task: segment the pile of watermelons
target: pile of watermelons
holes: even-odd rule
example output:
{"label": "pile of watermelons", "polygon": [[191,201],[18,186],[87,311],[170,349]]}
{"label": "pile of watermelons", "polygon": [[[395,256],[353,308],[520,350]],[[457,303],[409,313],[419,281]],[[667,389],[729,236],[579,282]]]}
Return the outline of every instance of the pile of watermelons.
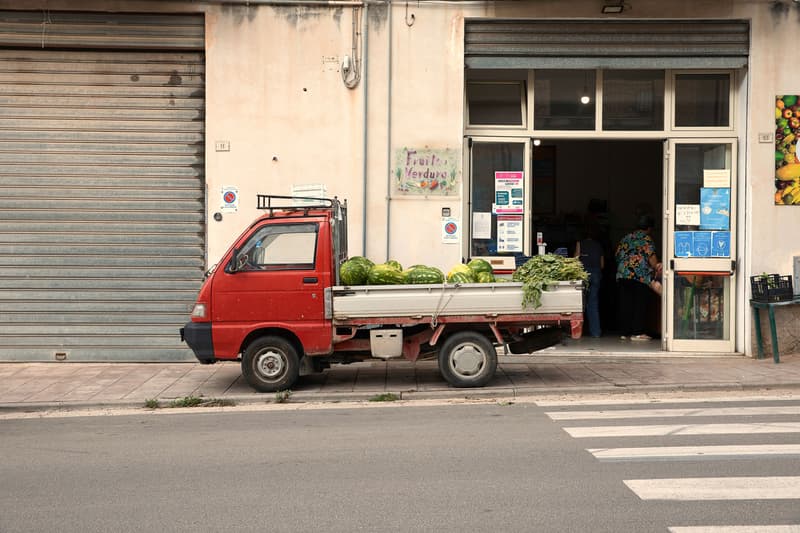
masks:
{"label": "pile of watermelons", "polygon": [[459,264],[453,267],[446,276],[436,267],[418,264],[404,269],[400,263],[394,260],[390,260],[384,263],[376,264],[363,256],[355,256],[342,263],[339,271],[341,283],[347,286],[374,285],[421,284],[441,284],[445,282],[450,283],[491,283],[497,281],[493,275],[491,265],[483,259],[473,259],[467,264]]}

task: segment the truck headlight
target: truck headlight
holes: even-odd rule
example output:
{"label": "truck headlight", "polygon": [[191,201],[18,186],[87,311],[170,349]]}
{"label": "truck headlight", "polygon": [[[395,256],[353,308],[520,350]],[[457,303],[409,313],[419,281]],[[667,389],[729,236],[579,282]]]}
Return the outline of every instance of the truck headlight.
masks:
{"label": "truck headlight", "polygon": [[199,318],[201,319],[206,318],[206,303],[195,303],[192,310],[191,315],[192,318]]}

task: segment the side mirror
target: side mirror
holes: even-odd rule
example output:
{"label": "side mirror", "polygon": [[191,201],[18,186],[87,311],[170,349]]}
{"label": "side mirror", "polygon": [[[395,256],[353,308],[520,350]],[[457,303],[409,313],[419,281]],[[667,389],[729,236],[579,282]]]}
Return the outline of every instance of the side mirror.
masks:
{"label": "side mirror", "polygon": [[231,259],[226,268],[226,272],[231,273],[235,273],[239,271],[239,249],[234,249]]}

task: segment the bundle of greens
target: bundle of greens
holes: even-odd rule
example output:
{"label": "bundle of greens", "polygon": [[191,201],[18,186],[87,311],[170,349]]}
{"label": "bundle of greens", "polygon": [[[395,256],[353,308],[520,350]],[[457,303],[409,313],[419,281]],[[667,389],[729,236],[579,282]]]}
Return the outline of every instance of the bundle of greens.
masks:
{"label": "bundle of greens", "polygon": [[531,306],[537,309],[541,304],[541,293],[549,285],[559,281],[588,281],[588,275],[579,259],[575,258],[567,258],[552,254],[546,254],[532,257],[512,274],[512,281],[523,282],[523,307]]}

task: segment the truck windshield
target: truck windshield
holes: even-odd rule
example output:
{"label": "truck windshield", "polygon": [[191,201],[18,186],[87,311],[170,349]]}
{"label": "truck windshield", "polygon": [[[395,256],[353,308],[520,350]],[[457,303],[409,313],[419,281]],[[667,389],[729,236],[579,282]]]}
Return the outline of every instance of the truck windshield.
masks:
{"label": "truck windshield", "polygon": [[318,227],[317,223],[296,223],[294,224],[272,224],[263,226],[254,233],[239,250],[235,257],[236,263],[235,271],[272,270],[303,269],[314,269],[317,243]]}

